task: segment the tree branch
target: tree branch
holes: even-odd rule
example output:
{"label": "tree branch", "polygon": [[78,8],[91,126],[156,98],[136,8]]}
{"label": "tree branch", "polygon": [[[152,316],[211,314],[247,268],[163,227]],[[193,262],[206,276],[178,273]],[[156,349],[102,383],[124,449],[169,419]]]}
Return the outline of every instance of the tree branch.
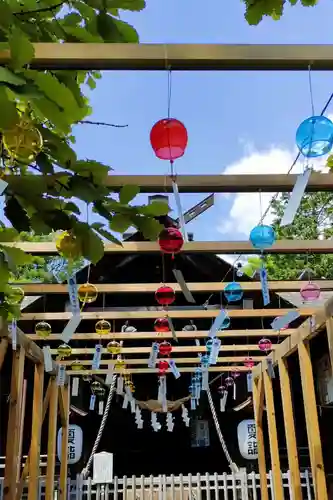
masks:
{"label": "tree branch", "polygon": [[67,3],[67,0],[64,0],[52,6],[42,8],[33,10],[31,10],[16,12],[14,14],[15,16],[26,15],[41,13],[55,10]]}
{"label": "tree branch", "polygon": [[81,120],[76,123],[84,124],[88,124],[93,125],[110,127],[119,128],[124,128],[128,127],[128,124],[125,125],[113,124],[102,122],[93,121],[87,120]]}

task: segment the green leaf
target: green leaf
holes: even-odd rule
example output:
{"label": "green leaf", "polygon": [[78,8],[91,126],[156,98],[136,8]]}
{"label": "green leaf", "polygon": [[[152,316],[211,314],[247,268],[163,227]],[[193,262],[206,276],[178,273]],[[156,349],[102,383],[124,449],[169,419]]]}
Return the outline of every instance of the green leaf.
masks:
{"label": "green leaf", "polygon": [[79,240],[81,244],[83,256],[87,259],[92,263],[95,264],[103,257],[104,253],[104,245],[102,241],[92,228],[91,230],[87,223],[77,222],[73,228],[74,234]]}
{"label": "green leaf", "polygon": [[74,176],[70,179],[69,186],[70,190],[73,197],[77,197],[87,203],[91,203],[98,200],[103,198],[107,193],[107,189],[102,186],[97,187],[92,184],[86,179],[79,176]]}
{"label": "green leaf", "polygon": [[9,35],[8,40],[10,49],[11,57],[11,66],[16,69],[19,69],[31,62],[35,54],[33,45],[28,38],[19,28],[13,27]]}
{"label": "green leaf", "polygon": [[1,228],[0,231],[0,242],[12,242],[17,239],[18,235],[18,233],[16,229],[12,228]]}
{"label": "green leaf", "polygon": [[158,236],[163,228],[163,227],[157,220],[153,218],[141,217],[135,217],[135,224],[137,228],[141,231],[146,239],[155,240],[156,240]]}
{"label": "green leaf", "polygon": [[46,98],[42,98],[31,102],[31,106],[40,118],[45,120],[45,118],[48,120],[60,131],[66,134],[70,133],[71,125],[70,123],[71,121],[65,113],[53,102]]}
{"label": "green leaf", "polygon": [[36,159],[36,163],[38,166],[42,174],[53,174],[54,172],[54,168],[52,163],[49,159],[45,153],[42,152],[37,155]]}
{"label": "green leaf", "polygon": [[30,231],[31,229],[30,221],[26,211],[22,207],[15,197],[11,196],[6,201],[4,210],[4,214],[11,223],[16,230],[20,232],[23,231]]}
{"label": "green leaf", "polygon": [[29,264],[33,261],[33,259],[32,255],[28,254],[19,248],[13,247],[7,247],[1,246],[1,249],[6,257],[8,264],[10,269],[14,269],[18,266]]}
{"label": "green leaf", "polygon": [[8,263],[5,261],[4,254],[0,254],[0,292],[3,292],[5,287],[7,284],[9,280],[9,275],[10,277]]}
{"label": "green leaf", "polygon": [[136,31],[132,26],[109,15],[108,16],[105,12],[101,12],[97,17],[97,26],[98,32],[103,39],[108,42],[134,43],[138,43],[139,39],[138,35]]}
{"label": "green leaf", "polygon": [[107,5],[109,9],[112,8],[120,9],[124,10],[137,11],[137,12],[141,11],[145,8],[146,4],[145,0],[108,0]]}
{"label": "green leaf", "polygon": [[121,189],[119,195],[119,197],[120,203],[124,204],[128,204],[130,202],[137,196],[140,191],[140,187],[139,186],[131,185],[124,185]]}
{"label": "green leaf", "polygon": [[142,215],[155,216],[160,216],[167,215],[170,211],[170,207],[169,207],[167,202],[155,201],[154,200],[151,204],[139,207],[136,208],[138,208],[138,212],[142,214]]}
{"label": "green leaf", "polygon": [[99,223],[94,223],[90,226],[102,236],[113,243],[122,246],[122,242],[117,239],[113,234],[109,232],[105,229],[103,224]]}
{"label": "green leaf", "polygon": [[4,87],[1,86],[0,89],[0,130],[9,130],[13,128],[18,122],[19,118],[15,103],[9,100],[8,96]]}
{"label": "green leaf", "polygon": [[79,42],[92,43],[99,43],[103,41],[100,36],[91,34],[89,31],[82,27],[78,26],[76,27],[64,27],[64,31]]}
{"label": "green leaf", "polygon": [[96,184],[101,184],[105,181],[108,174],[111,168],[99,162],[92,160],[88,160],[84,161],[80,160],[77,161],[68,168],[77,173],[81,176],[90,178]]}
{"label": "green leaf", "polygon": [[111,230],[116,232],[123,233],[132,225],[132,222],[130,218],[124,215],[120,214],[115,214],[109,223],[109,226]]}
{"label": "green leaf", "polygon": [[26,82],[23,78],[18,76],[14,73],[9,70],[8,68],[0,66],[0,82],[4,83],[8,83],[17,86],[21,86],[26,84]]}

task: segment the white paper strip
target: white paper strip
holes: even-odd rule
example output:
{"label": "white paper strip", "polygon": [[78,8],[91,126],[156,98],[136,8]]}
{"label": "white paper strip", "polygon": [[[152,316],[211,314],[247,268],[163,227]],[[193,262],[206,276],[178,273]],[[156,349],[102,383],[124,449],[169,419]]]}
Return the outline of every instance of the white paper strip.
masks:
{"label": "white paper strip", "polygon": [[157,342],[153,342],[151,348],[150,356],[148,362],[148,367],[151,368],[155,368],[156,363],[159,350],[159,345]]}
{"label": "white paper strip", "polygon": [[178,341],[175,329],[171,317],[167,316],[169,327],[172,334],[173,340],[178,343]]}
{"label": "white paper strip", "polygon": [[103,415],[104,409],[104,401],[102,400],[100,400],[98,404],[98,413],[100,416]]}
{"label": "white paper strip", "polygon": [[124,385],[124,380],[122,376],[120,374],[117,379],[117,383],[116,392],[117,395],[122,395],[124,391],[123,389]]}
{"label": "white paper strip", "polygon": [[98,369],[100,365],[102,349],[102,345],[100,344],[96,344],[95,346],[95,350],[93,359],[92,364],[92,369],[94,370]]}
{"label": "white paper strip", "polygon": [[209,364],[214,365],[216,365],[218,358],[219,353],[221,345],[221,341],[219,338],[215,337],[213,340],[209,357]]}
{"label": "white paper strip", "polygon": [[300,204],[310,177],[311,173],[311,169],[307,168],[303,174],[298,175],[297,179],[287,205],[285,209],[283,217],[280,223],[280,226],[283,227],[292,223],[294,219]]}
{"label": "white paper strip", "polygon": [[126,391],[124,396],[122,408],[125,409],[129,408],[128,407],[129,402],[129,398],[127,393]]}
{"label": "white paper strip", "polygon": [[17,320],[14,318],[8,328],[11,334],[12,344],[12,348],[15,352],[17,348]]}
{"label": "white paper strip", "polygon": [[65,367],[64,365],[58,365],[57,380],[56,379],[57,386],[64,386],[65,382],[65,378],[66,374]]}
{"label": "white paper strip", "polygon": [[299,317],[300,317],[300,313],[297,311],[291,311],[286,314],[280,317],[276,317],[271,324],[272,329],[278,331],[289,326],[290,323]]}
{"label": "white paper strip", "polygon": [[183,236],[184,242],[188,242],[188,238],[187,233],[185,227],[185,223],[182,206],[181,203],[180,196],[177,183],[173,180],[172,181],[172,186],[178,213],[180,228]]}
{"label": "white paper strip", "polygon": [[45,372],[51,372],[53,368],[52,357],[51,355],[50,346],[43,346],[43,350],[44,366]]}
{"label": "white paper strip", "polygon": [[222,325],[227,315],[226,311],[222,309],[221,310],[219,314],[215,319],[213,324],[209,332],[208,337],[211,338],[216,337],[217,333]]}
{"label": "white paper strip", "polygon": [[64,343],[68,343],[71,339],[81,321],[81,319],[80,315],[73,315],[65,327],[61,335],[61,339]]}
{"label": "white paper strip", "polygon": [[109,365],[108,370],[105,381],[106,386],[107,385],[111,385],[111,384],[113,380],[114,372],[114,368],[115,364],[114,363]]}
{"label": "white paper strip", "polygon": [[247,376],[247,390],[250,394],[251,393],[253,392],[252,387],[252,373],[248,373]]}
{"label": "white paper strip", "polygon": [[177,367],[174,359],[170,359],[169,362],[169,366],[171,370],[171,371],[176,379],[178,379],[180,376],[181,375]]}
{"label": "white paper strip", "polygon": [[272,360],[269,358],[267,358],[267,370],[268,374],[271,379],[275,378],[275,372],[273,366]]}
{"label": "white paper strip", "polygon": [[173,269],[173,273],[179,285],[186,300],[190,303],[194,303],[196,302],[185,281],[183,274],[180,270],[176,269]]}
{"label": "white paper strip", "polygon": [[263,265],[260,269],[260,278],[262,291],[263,303],[264,306],[268,305],[270,302],[270,297],[268,285],[267,276],[267,272],[264,266]]}
{"label": "white paper strip", "polygon": [[91,411],[93,411],[95,407],[96,397],[96,395],[92,394],[90,398],[89,409]]}
{"label": "white paper strip", "polygon": [[2,179],[0,179],[0,195],[2,195],[8,185],[9,184]]}
{"label": "white paper strip", "polygon": [[77,377],[73,377],[72,380],[72,388],[71,395],[75,397],[76,396],[78,396],[79,392],[79,378]]}
{"label": "white paper strip", "polygon": [[224,391],[220,399],[220,410],[221,412],[225,412],[226,402],[227,402],[228,392],[226,391]]}

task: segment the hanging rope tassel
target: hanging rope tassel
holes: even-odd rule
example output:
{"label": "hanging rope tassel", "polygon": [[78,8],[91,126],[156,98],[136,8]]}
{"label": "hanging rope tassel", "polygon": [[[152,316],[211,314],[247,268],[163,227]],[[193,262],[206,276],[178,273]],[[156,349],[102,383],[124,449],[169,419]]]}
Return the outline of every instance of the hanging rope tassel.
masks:
{"label": "hanging rope tassel", "polygon": [[93,459],[93,457],[97,450],[103,433],[104,429],[108,416],[116,383],[117,375],[113,375],[112,383],[110,387],[108,396],[104,412],[99,430],[89,458],[86,465],[81,473],[84,478],[88,475]]}
{"label": "hanging rope tassel", "polygon": [[209,386],[206,390],[210,407],[214,422],[217,433],[223,450],[226,458],[229,464],[231,471],[236,473],[240,471],[238,467],[232,460],[228,450],[224,439],[221,431],[216,412],[214,404],[212,398]]}

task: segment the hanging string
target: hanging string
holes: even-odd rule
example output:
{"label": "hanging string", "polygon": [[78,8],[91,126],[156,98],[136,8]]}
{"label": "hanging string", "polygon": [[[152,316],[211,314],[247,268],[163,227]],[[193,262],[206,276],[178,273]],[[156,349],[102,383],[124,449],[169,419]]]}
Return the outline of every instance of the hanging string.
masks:
{"label": "hanging string", "polygon": [[308,68],[308,72],[309,90],[310,94],[311,110],[312,116],[316,115],[315,114],[314,103],[313,97],[312,80],[311,65],[309,65]]}

